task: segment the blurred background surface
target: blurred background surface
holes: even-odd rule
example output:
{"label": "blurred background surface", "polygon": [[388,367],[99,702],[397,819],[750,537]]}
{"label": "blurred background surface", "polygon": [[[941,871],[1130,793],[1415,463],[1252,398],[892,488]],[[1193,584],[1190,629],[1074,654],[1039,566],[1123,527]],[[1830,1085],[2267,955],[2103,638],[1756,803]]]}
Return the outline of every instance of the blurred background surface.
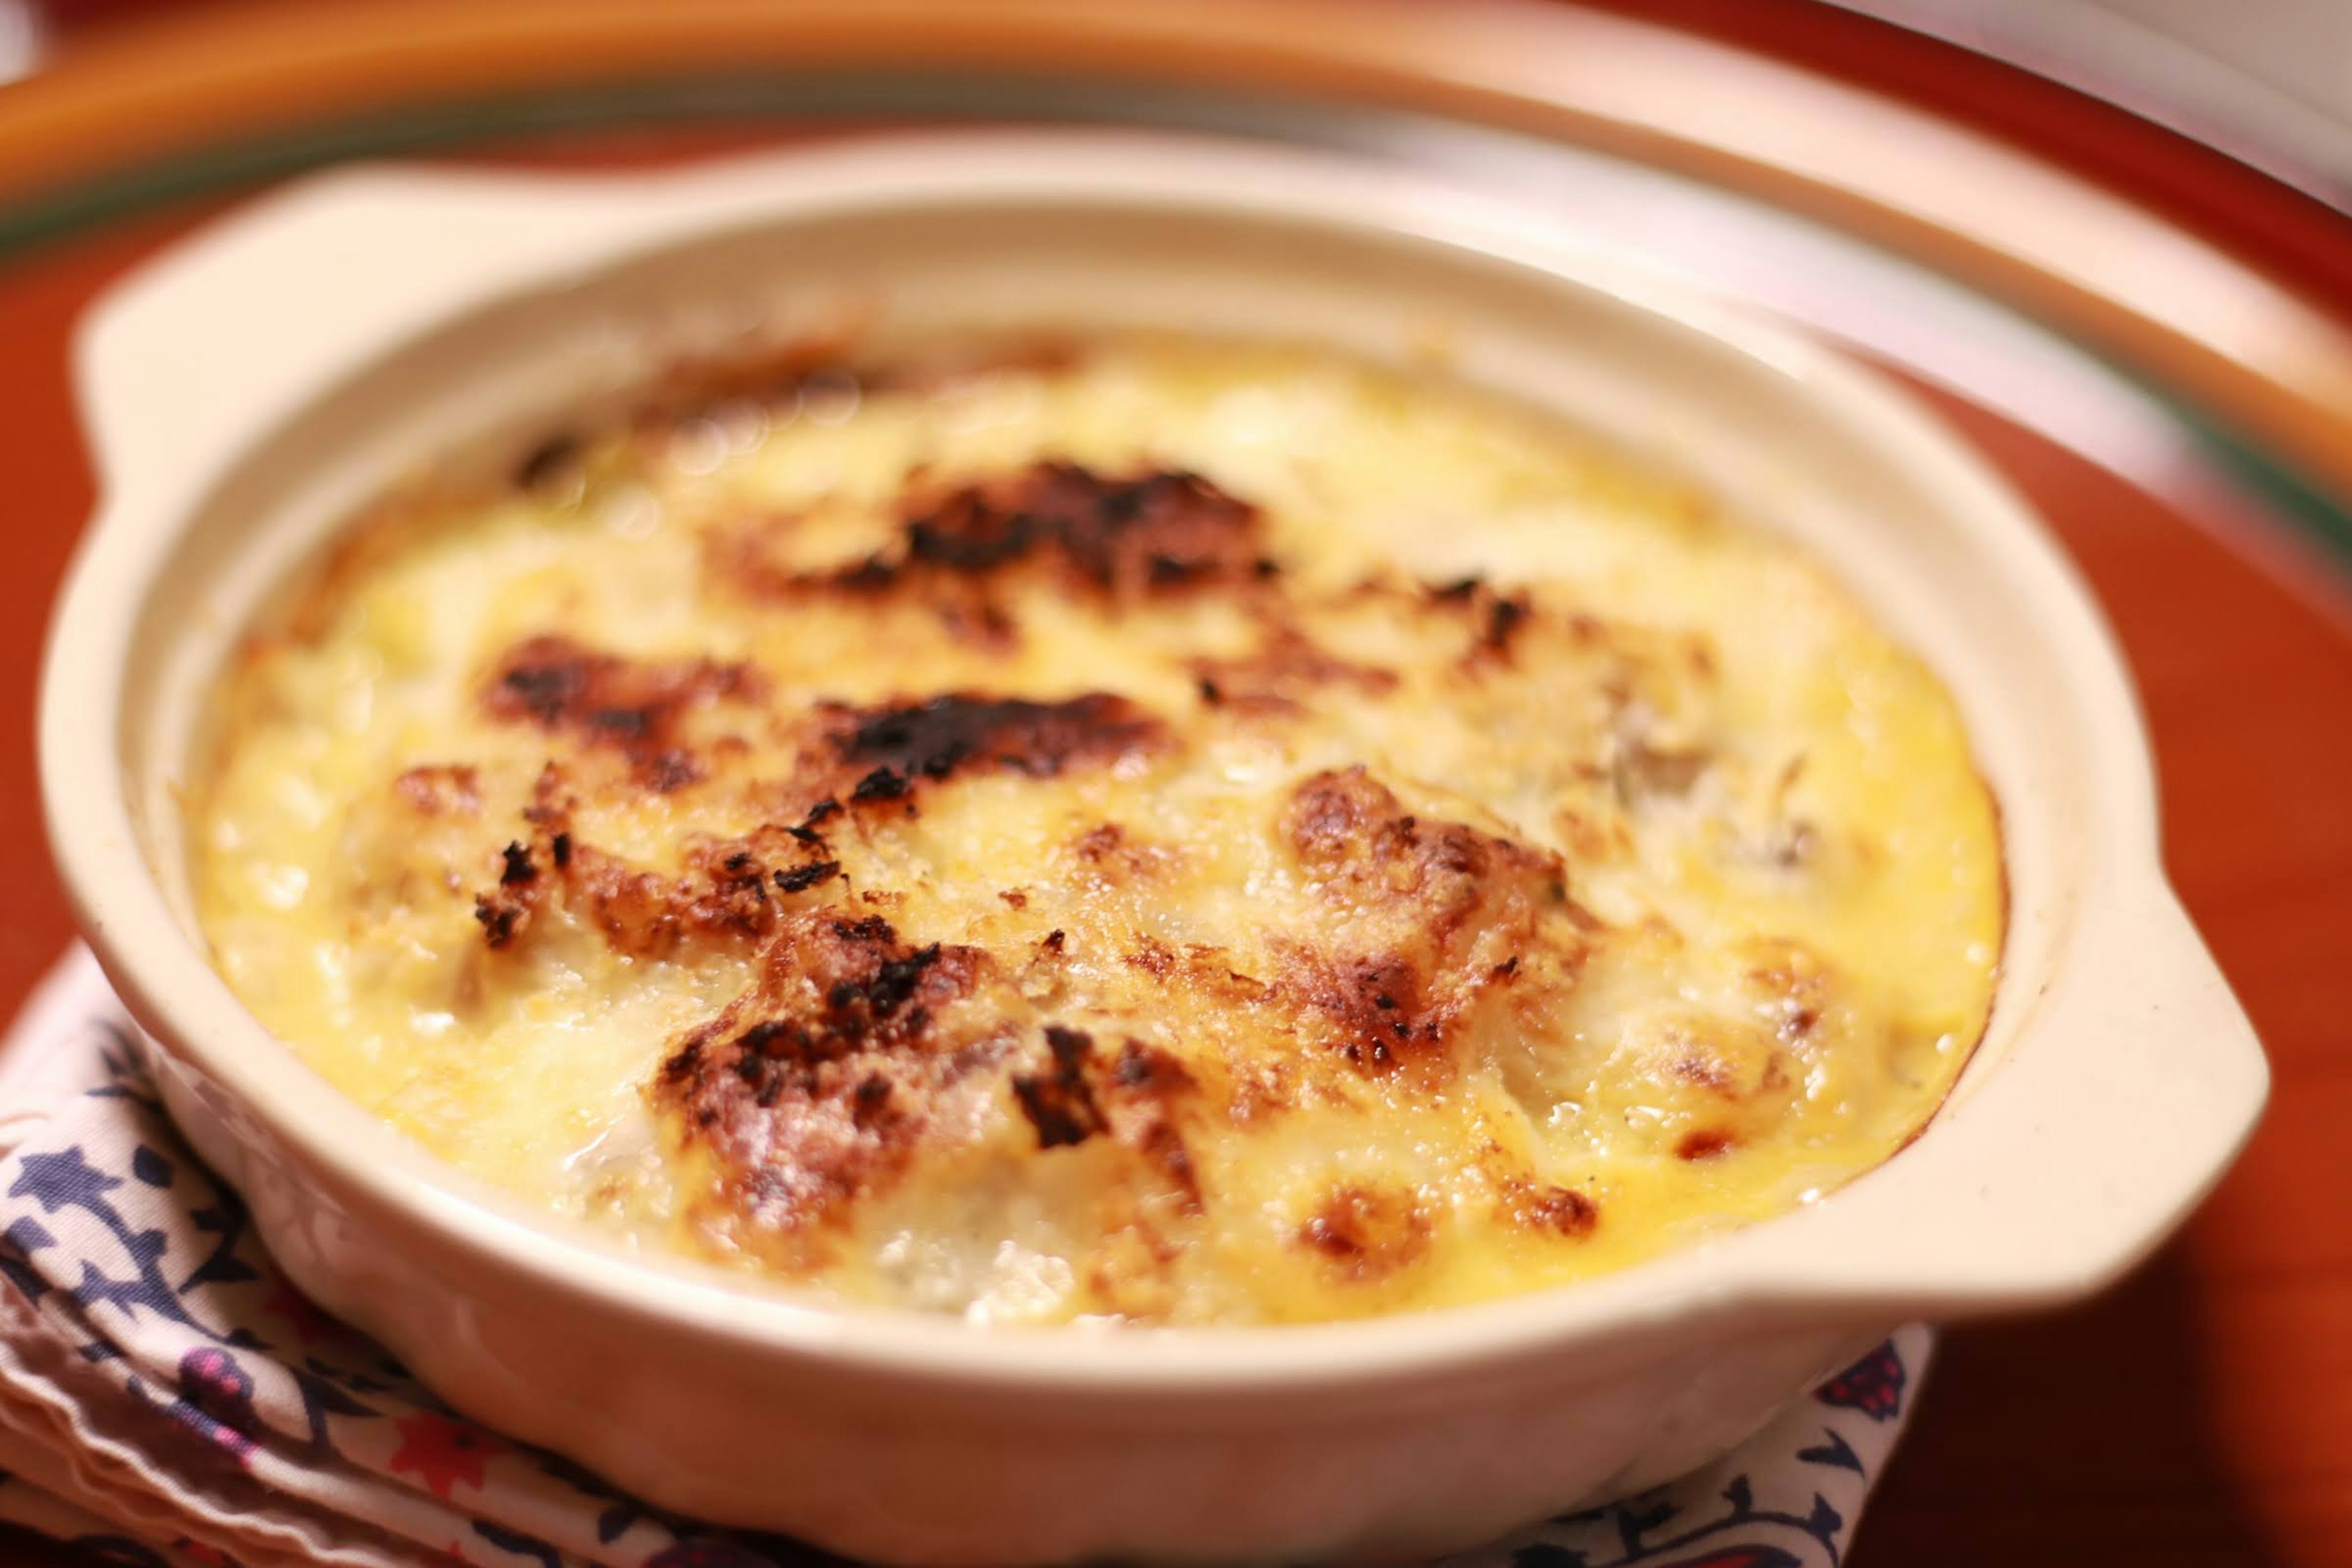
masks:
{"label": "blurred background surface", "polygon": [[[0,606],[0,802],[21,825],[38,820],[26,736],[45,606],[94,493],[69,401],[67,350],[77,313],[139,259],[268,183],[350,157],[424,157],[538,167],[639,166],[921,121],[1140,123],[1336,145],[1538,202],[1708,290],[1826,337],[1908,381],[2042,509],[2099,593],[2141,680],[2164,782],[2168,863],[2272,1051],[2274,1104],[2247,1158],[2185,1236],[2118,1292],[2073,1313],[1948,1334],[1918,1421],[1861,1535],[1859,1564],[2352,1564],[2352,9],[2332,0],[1684,0],[1591,5],[1417,0],[1194,0],[1183,5],[920,0],[347,0],[331,5],[280,0],[0,0],[0,414],[16,553]],[[19,996],[70,936],[36,831],[0,841],[0,990]],[[66,1563],[60,1548],[0,1539],[0,1560]]]}
{"label": "blurred background surface", "polygon": [[2264,0],[2253,5],[2217,5],[2209,0],[1852,0],[1851,8],[2002,58],[2118,103],[2213,145],[2340,205],[2352,190],[2352,21],[2337,0]]}

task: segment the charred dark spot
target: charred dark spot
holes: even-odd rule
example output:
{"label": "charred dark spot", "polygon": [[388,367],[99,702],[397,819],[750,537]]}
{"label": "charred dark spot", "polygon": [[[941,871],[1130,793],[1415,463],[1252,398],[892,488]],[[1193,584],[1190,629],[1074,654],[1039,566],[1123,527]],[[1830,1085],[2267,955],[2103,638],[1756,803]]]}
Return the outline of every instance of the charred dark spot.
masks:
{"label": "charred dark spot", "polygon": [[548,490],[577,475],[585,448],[582,438],[576,432],[565,431],[551,435],[529,450],[518,464],[511,478],[515,488],[528,491]]}
{"label": "charred dark spot", "polygon": [[862,1000],[876,1017],[887,1017],[910,999],[923,973],[939,961],[942,949],[937,942],[903,956],[885,961],[863,989]]}
{"label": "charred dark spot", "polygon": [[1048,1073],[1013,1075],[1010,1084],[1019,1104],[1036,1133],[1040,1150],[1078,1144],[1105,1129],[1108,1123],[1087,1079],[1087,1068],[1093,1056],[1093,1040],[1085,1032],[1049,1025],[1044,1031],[1053,1067]]}
{"label": "charred dark spot", "polygon": [[797,893],[817,885],[839,874],[841,868],[838,861],[827,859],[776,871],[773,875],[774,883],[786,893]]}
{"label": "charred dark spot", "polygon": [[854,591],[869,591],[886,588],[895,580],[897,574],[889,561],[885,556],[877,555],[868,557],[856,565],[843,570],[835,580],[840,586]]}
{"label": "charred dark spot", "polygon": [[554,865],[560,870],[568,868],[571,863],[572,852],[572,837],[568,831],[559,831],[552,835],[551,841],[551,854]]}
{"label": "charred dark spot", "polygon": [[861,595],[891,591],[903,583],[925,577],[971,584],[1032,563],[1052,566],[1078,584],[1121,596],[1178,591],[1217,581],[1242,581],[1268,574],[1255,542],[1261,521],[1256,509],[1197,475],[1171,469],[1110,477],[1071,463],[1045,462],[1003,479],[911,499],[902,517],[899,544],[829,576],[749,577],[754,587],[793,593],[827,586]]}
{"label": "charred dark spot", "polygon": [[892,1087],[888,1079],[877,1075],[861,1079],[853,1094],[852,1115],[855,1124],[864,1131],[870,1131],[879,1122],[889,1107]]}
{"label": "charred dark spot", "polygon": [[[940,780],[960,771],[999,769],[1034,777],[1053,777],[1076,763],[1104,763],[1163,743],[1167,731],[1159,719],[1123,697],[1097,692],[1050,703],[952,692],[922,701],[852,712],[848,728],[834,742],[845,763],[878,765],[867,779],[886,772],[902,782],[914,778]],[[866,798],[867,784],[861,782],[853,799]]]}
{"label": "charred dark spot", "polygon": [[1530,615],[1529,604],[1523,596],[1498,596],[1490,601],[1481,638],[1484,647],[1494,654],[1506,652],[1514,635]]}
{"label": "charred dark spot", "polygon": [[665,663],[637,661],[594,651],[559,637],[537,637],[509,649],[482,695],[484,708],[495,720],[529,722],[546,731],[572,733],[585,745],[621,752],[640,784],[661,793],[670,793],[704,776],[701,764],[685,747],[678,733],[686,711],[709,702],[751,700],[761,695],[761,682],[750,666],[702,660]]}
{"label": "charred dark spot", "polygon": [[[941,965],[949,952],[937,942],[916,950],[898,950],[887,921],[835,921],[825,924],[834,943],[815,944],[803,954],[772,954],[772,963],[818,961],[830,975],[817,1009],[796,1008],[758,1018],[734,1031],[731,1047],[739,1074],[744,1058],[810,1068],[920,1036],[930,1021],[929,1010],[915,1002],[928,976]],[[726,1031],[708,1026],[691,1035],[664,1071],[672,1080],[700,1064],[700,1048]],[[957,949],[958,973],[949,978],[950,991],[964,986],[973,950]]]}
{"label": "charred dark spot", "polygon": [[1444,584],[1432,586],[1426,589],[1427,595],[1433,602],[1444,604],[1463,603],[1472,598],[1484,585],[1483,577],[1474,574],[1465,576]]}
{"label": "charred dark spot", "polygon": [[509,841],[500,852],[501,870],[496,886],[476,896],[474,918],[482,926],[487,944],[494,950],[509,947],[527,929],[551,893],[550,883],[541,878],[530,846],[520,841]]}
{"label": "charred dark spot", "polygon": [[762,1020],[752,1025],[738,1037],[738,1045],[748,1054],[761,1056],[782,1056],[787,1053],[781,1047],[788,1044],[796,1044],[805,1052],[810,1043],[810,1035],[805,1026],[781,1020]]}
{"label": "charred dark spot", "polygon": [[1217,680],[1205,676],[1198,678],[1197,687],[1200,699],[1205,705],[1213,707],[1221,705],[1223,700],[1223,689]]}
{"label": "charred dark spot", "polygon": [[1045,1027],[1044,1033],[1050,1051],[1058,1066],[1068,1068],[1082,1066],[1090,1057],[1093,1049],[1092,1037],[1085,1032],[1060,1026],[1049,1025]]}
{"label": "charred dark spot", "polygon": [[510,944],[525,912],[523,907],[511,902],[497,900],[486,894],[477,898],[474,917],[484,927],[487,944],[493,949],[501,949]]}
{"label": "charred dark spot", "polygon": [[961,1076],[1001,1058],[1002,1048],[987,1033],[951,1032],[950,1004],[972,994],[990,971],[988,955],[970,946],[904,945],[887,920],[784,912],[764,950],[753,985],[719,1015],[684,1035],[647,1090],[658,1106],[673,1110],[715,1158],[716,1208],[700,1211],[712,1224],[746,1226],[739,1238],[807,1261],[824,1249],[814,1234],[848,1203],[893,1181],[914,1157],[940,1097]]}
{"label": "charred dark spot", "polygon": [[1059,954],[1065,950],[1066,939],[1065,931],[1057,927],[1049,932],[1042,941],[1040,946],[1047,953]]}
{"label": "charred dark spot", "polygon": [[716,1026],[705,1025],[688,1035],[661,1069],[663,1081],[678,1081],[691,1075],[702,1065],[705,1051],[710,1043]]}
{"label": "charred dark spot", "polygon": [[877,766],[860,778],[851,793],[850,798],[852,805],[898,800],[908,795],[910,784],[907,776],[887,766]]}
{"label": "charred dark spot", "polygon": [[[982,574],[1030,554],[1038,545],[1043,534],[1037,519],[1026,511],[996,511],[978,505],[957,508],[953,498],[929,517],[912,520],[905,525],[905,549],[908,561],[937,565],[955,573]],[[880,572],[887,583],[892,570],[886,560],[875,557],[866,563]]]}
{"label": "charred dark spot", "polygon": [[493,700],[496,707],[519,710],[544,727],[552,729],[564,722],[572,706],[586,688],[588,679],[584,661],[557,661],[551,649],[536,644],[532,652],[544,658],[510,666],[499,675]]}
{"label": "charred dark spot", "polygon": [[1532,604],[1526,593],[1505,593],[1475,574],[1441,584],[1424,586],[1423,592],[1427,604],[1467,613],[1474,629],[1465,661],[1471,664],[1507,661],[1515,637],[1535,615]]}
{"label": "charred dark spot", "polygon": [[691,857],[709,877],[713,894],[748,899],[760,903],[766,901],[765,883],[768,874],[763,863],[748,849],[718,852],[716,869],[710,868],[711,851],[704,850]]}

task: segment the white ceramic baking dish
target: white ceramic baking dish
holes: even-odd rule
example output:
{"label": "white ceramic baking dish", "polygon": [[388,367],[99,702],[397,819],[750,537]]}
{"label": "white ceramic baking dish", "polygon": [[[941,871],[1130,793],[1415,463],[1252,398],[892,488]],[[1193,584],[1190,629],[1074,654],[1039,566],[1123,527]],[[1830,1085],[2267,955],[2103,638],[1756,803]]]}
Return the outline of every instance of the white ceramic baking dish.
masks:
{"label": "white ceramic baking dish", "polygon": [[[459,1408],[584,1461],[665,1506],[887,1560],[978,1563],[1112,1556],[1211,1560],[1414,1553],[1463,1545],[1574,1502],[1660,1480],[1730,1447],[1846,1354],[1902,1320],[2058,1303],[2097,1289],[2149,1250],[2217,1177],[2252,1124],[2266,1088],[2262,1053],[2159,869],[2149,762],[2124,670],[2083,589],[2021,503],[1962,447],[1885,385],[1816,348],[1660,289],[1585,235],[1333,156],[1218,142],[1066,132],[890,139],[654,176],[573,178],[362,169],[298,184],[213,228],[120,286],[85,325],[79,370],[104,493],[54,626],[39,731],[49,831],[92,946],[153,1042],[172,1109],[205,1155],[242,1188],[285,1270],[324,1306],[373,1331]],[[627,384],[661,355],[858,309],[878,333],[929,327],[1153,325],[1307,339],[1400,361],[1443,342],[1455,374],[1520,395],[1685,470],[1818,552],[1955,690],[2004,814],[2012,917],[1993,1026],[1947,1108],[1892,1162],[1802,1210],[1594,1282],[1426,1315],[1275,1331],[1005,1331],[885,1311],[821,1310],[536,1217],[460,1178],[331,1090],[248,1016],[211,969],[191,918],[177,798],[215,670],[259,604],[370,494],[429,460],[507,461],[569,409]]]}

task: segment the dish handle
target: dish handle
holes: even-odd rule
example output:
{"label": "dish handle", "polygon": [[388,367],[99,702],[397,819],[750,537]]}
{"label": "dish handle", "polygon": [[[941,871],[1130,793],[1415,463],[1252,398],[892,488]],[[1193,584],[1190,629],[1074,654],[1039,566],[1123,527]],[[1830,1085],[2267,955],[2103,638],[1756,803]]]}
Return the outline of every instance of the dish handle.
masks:
{"label": "dish handle", "polygon": [[236,212],[119,282],[80,322],[73,352],[76,385],[103,492],[111,498],[152,479],[184,485],[236,445],[224,437],[293,412],[342,365],[363,363],[480,291],[544,277],[614,219],[611,203],[583,185],[574,201],[542,177],[529,182],[530,202],[517,201],[522,176],[392,166],[355,166],[307,178]]}
{"label": "dish handle", "polygon": [[1788,1298],[1836,1300],[1900,1316],[1940,1318],[2061,1304],[2098,1292],[2147,1258],[2217,1184],[2255,1127],[2268,1092],[2268,1064],[2252,1026],[2177,896],[2156,877],[2085,919],[2075,945],[2019,1024],[2009,1052],[1972,1090],[1966,1083],[1916,1145],[1816,1209],[1819,1226],[1799,1257],[1778,1257]]}

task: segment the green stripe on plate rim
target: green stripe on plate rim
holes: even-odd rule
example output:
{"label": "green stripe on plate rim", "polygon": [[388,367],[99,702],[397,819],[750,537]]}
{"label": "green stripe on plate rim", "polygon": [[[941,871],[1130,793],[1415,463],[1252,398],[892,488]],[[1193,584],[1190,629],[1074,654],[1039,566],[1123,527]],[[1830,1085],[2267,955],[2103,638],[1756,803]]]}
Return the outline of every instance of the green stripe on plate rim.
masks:
{"label": "green stripe on plate rim", "polygon": [[[1282,100],[1208,90],[1092,83],[1044,76],[901,72],[816,76],[778,72],[701,73],[561,85],[534,90],[422,101],[383,111],[311,123],[105,171],[0,208],[0,264],[105,225],[187,201],[232,193],[334,163],[456,149],[496,139],[521,141],[628,125],[844,120],[879,116],[939,121],[1009,121],[1136,125],[1234,134],[1360,150],[1393,149],[1398,127],[1443,127],[1446,136],[1486,138],[1518,153],[1559,145],[1520,132],[1360,106]],[[2256,440],[2139,374],[2062,336],[2071,352],[2105,366],[2168,414],[2211,468],[2342,565],[2352,569],[2352,510]],[[1922,272],[1919,262],[1843,233],[1844,244],[1879,254],[1891,265]]]}

